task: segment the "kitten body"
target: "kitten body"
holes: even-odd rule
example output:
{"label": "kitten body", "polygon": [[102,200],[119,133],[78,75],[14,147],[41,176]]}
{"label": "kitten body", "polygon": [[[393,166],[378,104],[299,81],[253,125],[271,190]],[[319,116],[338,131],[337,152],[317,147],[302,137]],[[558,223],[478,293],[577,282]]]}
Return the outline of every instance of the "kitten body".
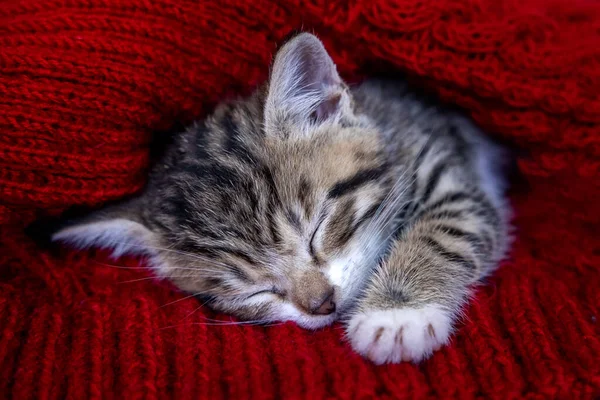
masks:
{"label": "kitten body", "polygon": [[212,307],[248,320],[269,321],[291,320],[306,328],[318,328],[343,318],[352,348],[377,363],[421,360],[447,342],[472,286],[496,267],[508,247],[508,206],[503,196],[505,183],[499,171],[504,153],[485,138],[468,120],[412,93],[404,83],[372,80],[350,89],[341,79],[318,38],[303,33],[286,44],[277,54],[269,83],[248,98],[219,105],[213,114],[184,131],[153,171],[146,189],[139,197],[70,224],[54,235],[54,239],[85,247],[96,246],[113,248],[116,255],[143,252],[157,275],[173,281],[180,289],[205,297]]}

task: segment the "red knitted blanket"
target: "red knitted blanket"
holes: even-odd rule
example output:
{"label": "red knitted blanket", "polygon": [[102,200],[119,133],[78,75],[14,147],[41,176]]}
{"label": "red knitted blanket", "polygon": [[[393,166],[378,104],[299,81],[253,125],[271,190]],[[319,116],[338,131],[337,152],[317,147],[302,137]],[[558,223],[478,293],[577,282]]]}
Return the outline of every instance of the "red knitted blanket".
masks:
{"label": "red knitted blanket", "polygon": [[[358,398],[598,398],[600,394],[600,172],[600,2],[581,0],[312,0],[308,1],[70,0],[0,0],[0,397],[20,399],[153,398],[201,399]],[[526,179],[510,194],[515,208],[516,243],[510,258],[478,293],[453,343],[419,366],[407,364],[375,367],[351,352],[339,326],[309,333],[291,324],[264,327],[233,325],[228,317],[214,314],[137,268],[137,259],[112,261],[100,252],[79,253],[43,247],[23,233],[23,227],[40,217],[58,214],[73,204],[93,206],[137,191],[143,186],[148,165],[151,133],[204,116],[222,97],[246,93],[267,76],[269,63],[278,42],[292,30],[301,28],[319,33],[345,78],[354,79],[377,72],[407,73],[411,80],[435,90],[444,100],[462,106],[486,131],[518,148],[519,167]]]}

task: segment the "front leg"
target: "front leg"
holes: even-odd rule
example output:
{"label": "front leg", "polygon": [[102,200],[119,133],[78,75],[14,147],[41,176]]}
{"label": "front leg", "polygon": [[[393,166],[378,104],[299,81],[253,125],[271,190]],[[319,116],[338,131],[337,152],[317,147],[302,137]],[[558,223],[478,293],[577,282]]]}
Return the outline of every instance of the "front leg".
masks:
{"label": "front leg", "polygon": [[483,193],[472,190],[442,194],[437,201],[424,205],[413,219],[413,223],[394,244],[388,257],[375,272],[347,326],[347,336],[353,348],[359,353],[378,364],[405,361],[419,362],[449,342],[453,327],[470,292],[471,285],[493,268],[505,250],[505,224],[499,210],[493,206]]}

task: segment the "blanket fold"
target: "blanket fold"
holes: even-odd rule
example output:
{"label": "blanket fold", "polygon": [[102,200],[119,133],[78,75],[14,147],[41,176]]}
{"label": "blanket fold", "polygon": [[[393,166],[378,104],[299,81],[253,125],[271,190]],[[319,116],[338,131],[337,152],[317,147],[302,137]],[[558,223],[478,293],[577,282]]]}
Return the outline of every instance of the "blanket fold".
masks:
{"label": "blanket fold", "polygon": [[[96,0],[92,1],[0,0],[0,377],[0,398],[86,399],[353,398],[600,398],[600,272],[600,3],[589,0],[364,0],[254,1]],[[512,253],[496,274],[480,287],[452,344],[418,366],[407,364],[375,367],[352,352],[339,325],[311,333],[288,323],[267,327],[236,325],[229,317],[215,314],[163,282],[156,282],[136,259],[112,260],[102,251],[77,252],[41,245],[23,231],[37,219],[56,216],[75,205],[94,207],[141,190],[149,167],[151,134],[205,116],[221,99],[247,93],[268,76],[270,60],[280,41],[293,29],[311,30],[321,37],[343,77],[355,81],[375,71],[403,75],[463,109],[488,133],[515,148],[524,182],[511,190],[516,238]]]}

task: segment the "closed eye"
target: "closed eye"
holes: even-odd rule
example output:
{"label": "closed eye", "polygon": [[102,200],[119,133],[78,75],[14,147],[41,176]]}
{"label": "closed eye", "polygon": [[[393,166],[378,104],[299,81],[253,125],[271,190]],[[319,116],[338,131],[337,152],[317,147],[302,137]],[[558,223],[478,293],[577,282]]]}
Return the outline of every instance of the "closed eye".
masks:
{"label": "closed eye", "polygon": [[272,294],[276,295],[280,297],[284,297],[286,294],[285,292],[274,287],[273,288],[262,290],[254,293],[246,297],[245,300],[247,300],[253,297],[263,294]]}
{"label": "closed eye", "polygon": [[317,256],[316,252],[314,248],[314,240],[319,230],[325,219],[326,218],[322,218],[321,220],[314,231],[310,239],[309,244],[309,251],[311,256],[316,260]]}

